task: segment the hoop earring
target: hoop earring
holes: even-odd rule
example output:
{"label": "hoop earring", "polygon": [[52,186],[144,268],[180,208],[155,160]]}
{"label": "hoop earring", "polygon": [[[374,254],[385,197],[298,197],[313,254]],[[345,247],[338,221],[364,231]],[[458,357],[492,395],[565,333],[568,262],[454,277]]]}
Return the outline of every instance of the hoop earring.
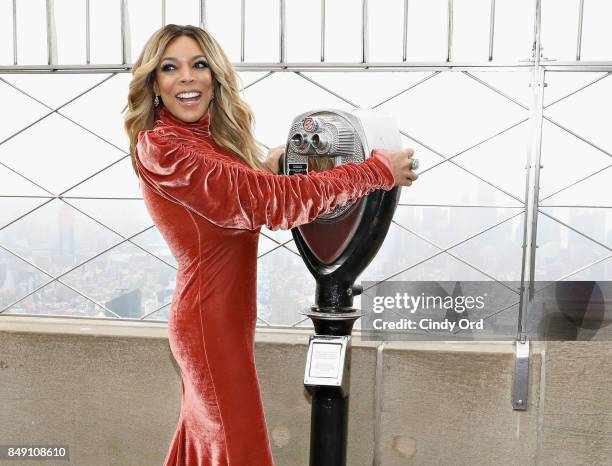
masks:
{"label": "hoop earring", "polygon": [[154,101],[154,107],[158,107],[159,105],[159,96],[156,95]]}

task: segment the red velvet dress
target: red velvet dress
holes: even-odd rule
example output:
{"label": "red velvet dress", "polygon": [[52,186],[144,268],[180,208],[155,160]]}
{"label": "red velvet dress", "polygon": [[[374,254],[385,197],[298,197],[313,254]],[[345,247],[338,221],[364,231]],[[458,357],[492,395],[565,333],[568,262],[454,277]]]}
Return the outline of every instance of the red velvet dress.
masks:
{"label": "red velvet dress", "polygon": [[163,108],[156,113],[157,120],[153,129],[140,132],[135,157],[145,205],[179,265],[168,323],[170,349],[181,369],[182,399],[178,425],[164,462],[164,466],[271,466],[273,462],[254,359],[254,339],[256,319],[256,274],[258,238],[261,227],[288,229],[308,222],[340,205],[358,198],[376,189],[392,189],[394,180],[386,153],[378,151],[364,163],[342,165],[326,172],[285,176],[254,170],[239,158],[216,144],[209,133],[210,116],[206,114],[197,122],[185,123]]}

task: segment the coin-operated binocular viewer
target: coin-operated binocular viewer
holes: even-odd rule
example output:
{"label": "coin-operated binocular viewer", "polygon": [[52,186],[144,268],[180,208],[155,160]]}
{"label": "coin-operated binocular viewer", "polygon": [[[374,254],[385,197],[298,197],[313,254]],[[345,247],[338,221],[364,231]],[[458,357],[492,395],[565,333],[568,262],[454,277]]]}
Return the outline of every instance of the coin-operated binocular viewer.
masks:
{"label": "coin-operated binocular viewer", "polygon": [[[363,290],[353,283],[377,253],[386,235],[400,197],[400,190],[397,186],[389,191],[377,190],[353,203],[341,206],[309,223],[292,229],[293,238],[303,259],[316,281],[315,304],[303,313],[313,320],[315,332],[310,338],[304,380],[304,384],[312,396],[310,466],[338,466],[346,464],[351,338],[352,325],[361,315],[360,310],[353,308],[353,298]],[[358,109],[349,112],[337,110],[321,110],[304,113],[295,118],[290,129],[282,166],[283,173],[288,175],[327,170],[349,162],[360,163],[366,160],[374,148],[399,149],[401,144],[398,128],[391,116],[371,110]]]}

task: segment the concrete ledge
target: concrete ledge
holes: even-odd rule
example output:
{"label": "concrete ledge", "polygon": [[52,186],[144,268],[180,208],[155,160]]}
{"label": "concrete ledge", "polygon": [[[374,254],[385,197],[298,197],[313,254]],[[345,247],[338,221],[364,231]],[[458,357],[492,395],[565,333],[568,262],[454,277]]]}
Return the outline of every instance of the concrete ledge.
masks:
{"label": "concrete ledge", "polygon": [[[525,412],[512,411],[510,402],[514,361],[514,342],[399,342],[385,343],[362,341],[357,332],[353,340],[349,423],[348,466],[421,464],[425,465],[532,464],[607,464],[612,456],[612,344],[606,342],[532,344],[529,409]],[[71,465],[161,465],[178,420],[181,392],[180,373],[167,342],[167,323],[43,317],[0,316],[0,431],[0,443],[47,443],[70,445]],[[256,336],[256,358],[273,452],[277,466],[308,465],[310,422],[310,399],[302,383],[309,330],[258,329]]]}

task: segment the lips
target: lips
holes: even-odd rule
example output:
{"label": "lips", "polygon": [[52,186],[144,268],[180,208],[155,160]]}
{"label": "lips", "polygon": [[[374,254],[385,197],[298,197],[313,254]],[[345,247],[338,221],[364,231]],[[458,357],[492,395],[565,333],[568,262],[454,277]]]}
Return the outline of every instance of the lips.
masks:
{"label": "lips", "polygon": [[176,95],[175,97],[181,104],[186,105],[192,105],[196,103],[201,99],[202,93],[198,91],[185,91]]}

